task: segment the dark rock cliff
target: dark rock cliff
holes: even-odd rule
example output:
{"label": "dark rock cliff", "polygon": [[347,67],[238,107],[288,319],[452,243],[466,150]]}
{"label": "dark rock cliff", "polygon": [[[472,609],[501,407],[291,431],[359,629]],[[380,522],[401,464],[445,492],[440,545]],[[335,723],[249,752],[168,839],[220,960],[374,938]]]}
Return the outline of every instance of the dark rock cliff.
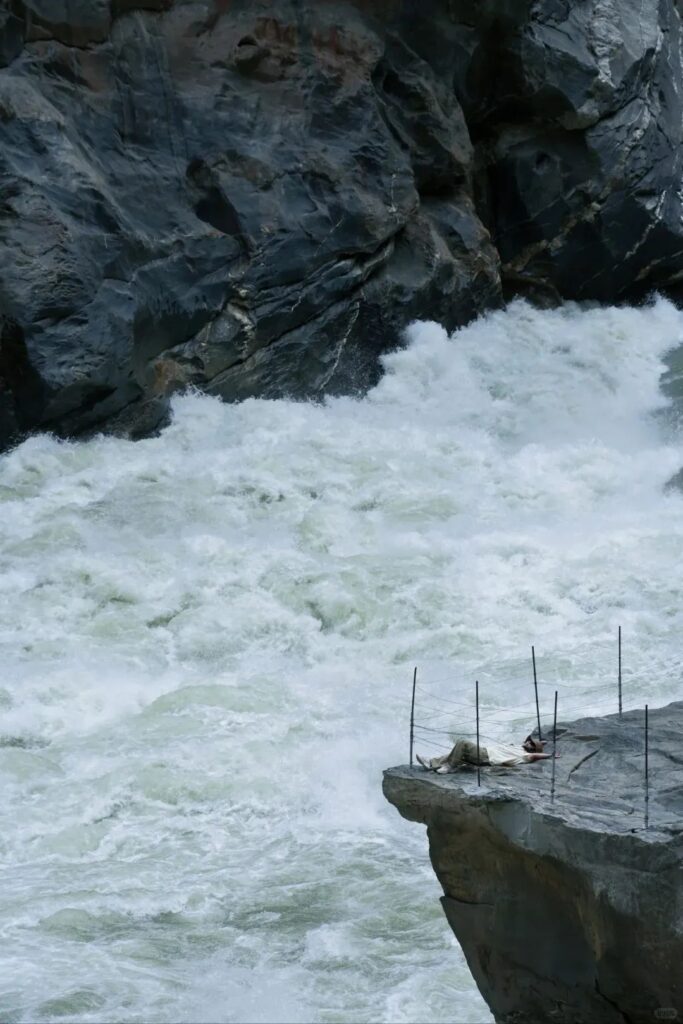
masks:
{"label": "dark rock cliff", "polygon": [[106,426],[140,435],[159,423],[172,390],[192,384],[232,400],[249,395],[306,397],[367,387],[377,378],[377,354],[396,344],[407,321],[428,316],[454,328],[515,292],[616,301],[676,286],[682,269],[681,184],[682,65],[680,12],[673,0],[421,0],[0,0],[0,445],[38,427],[68,434]]}
{"label": "dark rock cliff", "polygon": [[442,902],[448,920],[461,945],[477,985],[500,1024],[636,1024],[683,1019],[683,764],[680,752],[683,735],[683,701],[650,713],[650,775],[649,828],[644,827],[644,712],[579,721],[559,729],[555,800],[551,802],[551,761],[509,770],[482,768],[480,789],[473,769],[442,776],[417,768],[393,768],[384,773],[384,794],[405,818],[427,824],[432,864],[444,891]]}

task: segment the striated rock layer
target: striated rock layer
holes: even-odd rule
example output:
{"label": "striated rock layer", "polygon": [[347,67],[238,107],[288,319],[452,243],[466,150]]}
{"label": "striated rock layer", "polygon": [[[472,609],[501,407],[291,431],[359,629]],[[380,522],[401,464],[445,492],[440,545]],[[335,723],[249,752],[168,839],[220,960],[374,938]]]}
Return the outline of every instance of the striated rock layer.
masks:
{"label": "striated rock layer", "polygon": [[614,301],[677,287],[682,268],[681,131],[683,95],[680,12],[674,0],[480,0],[270,0],[0,0],[0,446],[37,427],[73,434],[105,425],[141,435],[160,423],[171,392],[191,384],[231,400],[252,395],[306,397],[362,389],[376,381],[378,353],[396,344],[407,321],[429,316],[454,329],[512,292]]}
{"label": "striated rock layer", "polygon": [[584,1024],[622,1024],[683,1019],[683,701],[650,713],[650,778],[649,829],[644,827],[644,712],[580,720],[559,730],[555,801],[551,802],[551,763],[546,761],[513,770],[482,768],[482,788],[477,787],[475,769],[442,776],[416,768],[394,768],[384,772],[384,794],[406,819],[427,824],[432,864],[444,891],[443,907],[480,990],[499,1023],[528,1024],[549,1021]]}

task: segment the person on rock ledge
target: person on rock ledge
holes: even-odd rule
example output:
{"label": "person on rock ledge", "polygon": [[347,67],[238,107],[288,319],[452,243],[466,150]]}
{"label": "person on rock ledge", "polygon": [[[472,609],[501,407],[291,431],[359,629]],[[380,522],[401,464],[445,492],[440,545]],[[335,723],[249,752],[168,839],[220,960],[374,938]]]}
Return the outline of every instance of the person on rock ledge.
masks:
{"label": "person on rock ledge", "polygon": [[479,759],[477,759],[477,744],[471,740],[459,739],[448,754],[427,759],[417,754],[417,760],[424,768],[444,774],[453,772],[465,765],[477,765],[503,767],[511,767],[526,763],[552,758],[552,754],[543,751],[546,741],[534,739],[530,734],[520,746],[489,742],[485,746],[479,745]]}

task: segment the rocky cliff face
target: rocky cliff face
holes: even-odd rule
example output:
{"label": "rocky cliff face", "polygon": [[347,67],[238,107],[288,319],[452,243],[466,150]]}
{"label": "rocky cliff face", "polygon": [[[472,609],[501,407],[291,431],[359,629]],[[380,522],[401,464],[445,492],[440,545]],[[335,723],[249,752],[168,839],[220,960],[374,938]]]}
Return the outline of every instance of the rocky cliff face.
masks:
{"label": "rocky cliff face", "polygon": [[481,789],[473,769],[442,777],[417,768],[395,768],[384,773],[384,793],[405,818],[427,824],[432,864],[444,891],[443,908],[466,956],[476,982],[499,1024],[537,1024],[541,1021],[584,1024],[630,1024],[683,1019],[683,763],[679,753],[683,733],[683,701],[650,713],[650,825],[644,828],[644,746],[643,711],[580,721],[559,730],[555,801],[551,802],[550,761],[511,770],[483,768]]}
{"label": "rocky cliff face", "polygon": [[191,384],[233,400],[248,395],[309,397],[366,387],[376,379],[378,353],[397,344],[402,326],[413,318],[436,318],[452,329],[515,291],[614,301],[677,285],[682,268],[681,183],[682,74],[680,13],[673,0],[481,0],[355,0],[0,0],[0,444],[38,427],[74,434],[104,425],[143,434],[161,420],[169,393]]}

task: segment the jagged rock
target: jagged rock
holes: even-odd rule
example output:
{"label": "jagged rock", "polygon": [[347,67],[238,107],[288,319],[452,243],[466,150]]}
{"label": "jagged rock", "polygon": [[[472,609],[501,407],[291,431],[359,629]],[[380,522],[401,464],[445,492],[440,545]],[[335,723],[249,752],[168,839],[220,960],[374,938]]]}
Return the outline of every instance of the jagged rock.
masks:
{"label": "jagged rock", "polygon": [[675,285],[681,273],[681,17],[673,0],[644,5],[638,0],[499,0],[404,3],[399,0],[240,0],[7,0],[0,4],[0,446],[37,427],[69,434],[106,426],[143,433],[163,418],[169,394],[190,384],[231,399],[252,395],[308,397],[367,388],[378,378],[378,354],[396,345],[408,320],[431,317],[454,329],[515,290],[552,302],[563,296],[613,301]]}
{"label": "jagged rock", "polygon": [[474,768],[443,776],[410,767],[388,769],[384,775],[384,794],[406,819],[427,824],[432,864],[444,891],[443,906],[481,992],[500,1024],[536,1024],[544,1020],[570,1024],[635,1024],[683,1017],[683,759],[679,756],[683,734],[683,701],[649,713],[649,827],[645,829],[644,746],[644,712],[585,719],[558,728],[555,800],[551,800],[551,761],[510,770],[482,768],[479,789]]}
{"label": "jagged rock", "polygon": [[[594,0],[578,3],[543,0],[508,4],[506,17],[499,16],[503,4],[482,3],[473,40],[472,62],[459,93],[469,127],[487,171],[482,198],[503,265],[503,275],[519,289],[519,278],[552,284],[560,296],[609,302],[638,297],[675,281],[683,268],[682,198],[680,184],[683,176],[682,119],[681,13],[673,0],[642,4],[634,0]],[[455,4],[463,12],[472,5]]]}

